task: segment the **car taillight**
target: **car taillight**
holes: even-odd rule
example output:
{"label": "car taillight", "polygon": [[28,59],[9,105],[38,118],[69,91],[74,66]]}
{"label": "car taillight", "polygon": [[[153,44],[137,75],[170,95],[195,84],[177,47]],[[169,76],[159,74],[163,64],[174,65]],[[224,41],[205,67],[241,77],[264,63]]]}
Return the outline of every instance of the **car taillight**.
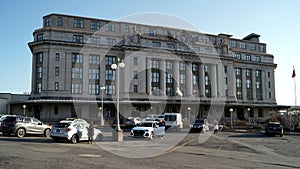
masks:
{"label": "car taillight", "polygon": [[65,128],[62,130],[69,131],[73,129],[70,128]]}
{"label": "car taillight", "polygon": [[17,121],[11,121],[13,122],[9,122],[9,124],[14,125],[18,123]]}

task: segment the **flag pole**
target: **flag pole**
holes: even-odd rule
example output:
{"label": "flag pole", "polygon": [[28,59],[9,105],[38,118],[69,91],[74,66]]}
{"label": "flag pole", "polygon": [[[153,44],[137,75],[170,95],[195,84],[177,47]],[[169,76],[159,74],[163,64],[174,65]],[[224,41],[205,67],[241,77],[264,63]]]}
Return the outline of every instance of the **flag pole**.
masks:
{"label": "flag pole", "polygon": [[293,70],[292,77],[294,80],[294,93],[295,97],[294,95],[295,99],[295,108],[297,104],[297,98],[296,85],[296,74],[294,64],[293,66]]}

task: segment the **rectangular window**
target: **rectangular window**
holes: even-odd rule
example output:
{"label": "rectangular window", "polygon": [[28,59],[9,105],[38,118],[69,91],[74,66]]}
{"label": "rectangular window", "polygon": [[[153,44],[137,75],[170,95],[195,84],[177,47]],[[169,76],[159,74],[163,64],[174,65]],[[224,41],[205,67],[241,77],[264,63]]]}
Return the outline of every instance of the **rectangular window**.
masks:
{"label": "rectangular window", "polygon": [[152,41],[152,46],[155,47],[161,47],[161,43],[159,42]]}
{"label": "rectangular window", "polygon": [[109,23],[107,24],[106,25],[106,31],[111,32],[115,32],[115,24],[113,23]]}
{"label": "rectangular window", "polygon": [[172,70],[173,68],[173,63],[170,61],[166,61],[166,69]]}
{"label": "rectangular window", "polygon": [[251,55],[246,54],[246,59],[247,61],[251,61]]}
{"label": "rectangular window", "polygon": [[84,40],[83,35],[73,35],[73,42],[76,43],[84,43]]}
{"label": "rectangular window", "polygon": [[261,70],[256,70],[255,72],[255,76],[258,78],[262,77],[261,76]]}
{"label": "rectangular window", "polygon": [[227,66],[224,66],[224,73],[227,73],[228,69],[227,70]]}
{"label": "rectangular window", "polygon": [[138,79],[138,71],[134,71],[134,79]]}
{"label": "rectangular window", "polygon": [[269,80],[268,84],[268,88],[271,88],[271,82]]}
{"label": "rectangular window", "polygon": [[157,32],[156,29],[152,28],[149,28],[149,34],[147,35],[152,36],[157,36]]}
{"label": "rectangular window", "polygon": [[59,61],[60,59],[60,53],[56,53],[55,60],[55,61]]}
{"label": "rectangular window", "polygon": [[236,41],[231,40],[230,43],[230,47],[232,47],[236,48]]}
{"label": "rectangular window", "polygon": [[124,32],[129,33],[130,32],[129,27],[130,26],[126,24],[125,27]]}
{"label": "rectangular window", "polygon": [[265,46],[264,45],[260,45],[260,52],[265,52]]}
{"label": "rectangular window", "polygon": [[42,41],[43,39],[43,34],[38,34],[37,37],[37,41]]}
{"label": "rectangular window", "polygon": [[54,90],[57,91],[59,90],[59,82],[55,82],[54,86]]}
{"label": "rectangular window", "polygon": [[105,80],[106,80],[110,81],[115,80],[115,70],[108,69],[104,72],[106,72],[105,76]]}
{"label": "rectangular window", "polygon": [[261,57],[259,56],[255,56],[254,61],[259,62],[261,62]]}
{"label": "rectangular window", "polygon": [[59,67],[55,67],[55,76],[59,76]]}
{"label": "rectangular window", "polygon": [[185,84],[186,78],[185,74],[180,74],[179,79],[179,83],[181,84]]}
{"label": "rectangular window", "polygon": [[242,83],[241,79],[236,79],[236,86],[237,88],[241,88],[242,87]]}
{"label": "rectangular window", "polygon": [[198,71],[199,70],[199,66],[198,65],[193,63],[192,66],[192,71]]}
{"label": "rectangular window", "polygon": [[89,63],[92,64],[100,64],[100,56],[98,55],[90,55],[89,58]]}
{"label": "rectangular window", "polygon": [[192,81],[193,85],[198,85],[199,83],[199,76],[195,75],[192,76]]}
{"label": "rectangular window", "polygon": [[45,27],[49,27],[51,22],[51,18],[46,18],[45,21]]}
{"label": "rectangular window", "polygon": [[99,45],[100,43],[100,37],[90,37],[90,43],[95,45]]}
{"label": "rectangular window", "polygon": [[114,56],[106,56],[105,59],[105,64],[108,66],[110,66],[115,63],[116,59],[116,57]]}
{"label": "rectangular window", "polygon": [[175,49],[175,45],[172,43],[167,43],[167,48],[170,49]]}
{"label": "rectangular window", "polygon": [[152,72],[152,82],[155,83],[159,83],[160,79],[159,81],[160,77],[160,73],[158,72]]}
{"label": "rectangular window", "polygon": [[249,50],[254,51],[256,50],[256,45],[251,43],[249,45]]}
{"label": "rectangular window", "polygon": [[63,24],[63,20],[61,16],[59,16],[57,20],[57,26],[62,26]]}
{"label": "rectangular window", "polygon": [[111,84],[106,84],[105,87],[105,94],[110,95],[115,94],[115,86]]}
{"label": "rectangular window", "polygon": [[261,88],[261,84],[258,80],[256,83],[256,89],[260,89]]}
{"label": "rectangular window", "polygon": [[116,39],[111,38],[107,38],[107,45],[111,46],[115,46],[116,44]]}
{"label": "rectangular window", "polygon": [[237,76],[241,75],[241,68],[236,68],[236,74]]}
{"label": "rectangular window", "polygon": [[246,87],[247,89],[251,89],[252,88],[252,84],[251,80],[247,79],[246,82]]}
{"label": "rectangular window", "polygon": [[89,94],[91,94],[98,95],[99,93],[99,84],[89,84]]}
{"label": "rectangular window", "polygon": [[242,49],[246,49],[246,43],[244,42],[240,42],[240,48]]}
{"label": "rectangular window", "polygon": [[168,84],[172,84],[173,82],[172,74],[168,73],[166,73],[166,83]]}
{"label": "rectangular window", "polygon": [[43,68],[42,67],[38,67],[37,70],[37,75],[36,76],[38,77],[35,77],[41,79],[43,76]]}
{"label": "rectangular window", "polygon": [[273,98],[272,97],[271,92],[269,92],[269,99]]}
{"label": "rectangular window", "polygon": [[74,67],[72,69],[72,78],[75,79],[82,79],[82,75],[83,73],[82,68]]}
{"label": "rectangular window", "polygon": [[174,96],[174,92],[172,87],[167,87],[166,91],[166,95],[169,96]]}
{"label": "rectangular window", "polygon": [[137,66],[138,64],[138,58],[136,57],[134,57],[134,65]]}
{"label": "rectangular window", "polygon": [[239,53],[235,53],[235,58],[240,60],[241,58],[241,54]]}
{"label": "rectangular window", "polygon": [[269,71],[268,73],[268,77],[269,79],[271,75]]}
{"label": "rectangular window", "polygon": [[153,95],[155,96],[159,96],[160,94],[160,88],[156,86],[153,86],[151,89]]}
{"label": "rectangular window", "polygon": [[74,25],[73,23],[74,28],[84,28],[84,20],[80,19],[74,19]]}
{"label": "rectangular window", "polygon": [[40,94],[42,90],[42,83],[40,82],[39,81],[36,85],[36,93]]}
{"label": "rectangular window", "polygon": [[251,74],[252,70],[250,69],[246,69],[246,77],[251,77]]}
{"label": "rectangular window", "polygon": [[72,83],[72,93],[75,94],[81,94],[82,92],[82,84],[80,83]]}
{"label": "rectangular window", "polygon": [[100,28],[100,22],[96,21],[91,21],[90,24],[90,29],[95,30],[99,30]]}
{"label": "rectangular window", "polygon": [[39,63],[43,63],[43,53],[41,52],[37,54],[37,62]]}
{"label": "rectangular window", "polygon": [[138,85],[133,85],[133,91],[134,93],[138,93]]}
{"label": "rectangular window", "polygon": [[152,60],[152,68],[159,68],[159,61],[157,60]]}
{"label": "rectangular window", "polygon": [[72,53],[72,62],[73,64],[78,63],[82,63],[83,61],[83,55],[78,53]]}
{"label": "rectangular window", "polygon": [[89,69],[89,79],[98,80],[99,80],[99,73],[100,73],[99,69]]}
{"label": "rectangular window", "polygon": [[184,67],[186,66],[184,62],[180,62],[179,65],[179,70],[183,71],[187,68]]}

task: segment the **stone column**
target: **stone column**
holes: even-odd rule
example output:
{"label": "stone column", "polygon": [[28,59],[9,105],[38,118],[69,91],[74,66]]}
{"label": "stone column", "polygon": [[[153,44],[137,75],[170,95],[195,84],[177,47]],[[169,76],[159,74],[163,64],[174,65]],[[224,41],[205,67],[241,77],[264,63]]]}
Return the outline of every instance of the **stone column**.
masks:
{"label": "stone column", "polygon": [[256,101],[257,100],[256,95],[256,80],[255,69],[253,69],[252,72],[252,80],[251,78],[252,84],[252,91],[253,101]]}
{"label": "stone column", "polygon": [[152,80],[152,73],[151,69],[152,67],[152,62],[151,58],[147,58],[147,66],[146,64],[147,68],[147,79],[146,77],[147,83],[147,90],[146,92],[150,95],[152,95],[152,84],[151,86]]}
{"label": "stone column", "polygon": [[247,95],[246,80],[246,69],[241,69],[242,73],[241,71],[242,75],[242,96],[243,100],[247,100]]}
{"label": "stone column", "polygon": [[210,73],[209,71],[211,86],[211,94],[212,98],[217,97],[217,81],[216,70],[216,66],[215,64],[211,64],[210,66],[209,64],[209,69]]}
{"label": "stone column", "polygon": [[165,60],[161,60],[160,63],[160,88],[162,95],[166,95],[166,67],[165,63],[166,64]]}
{"label": "stone column", "polygon": [[205,97],[205,74],[204,67],[204,63],[203,63],[198,67],[200,67],[199,70],[199,82],[200,84],[199,89],[200,93],[200,97]]}
{"label": "stone column", "polygon": [[186,95],[188,96],[192,96],[192,63],[188,62],[186,65]]}
{"label": "stone column", "polygon": [[173,75],[172,74],[174,81],[173,80],[174,91],[176,91],[178,86],[179,89],[180,88],[179,79],[179,61],[175,60],[174,61],[173,63],[172,61],[173,65],[173,71],[172,73]]}

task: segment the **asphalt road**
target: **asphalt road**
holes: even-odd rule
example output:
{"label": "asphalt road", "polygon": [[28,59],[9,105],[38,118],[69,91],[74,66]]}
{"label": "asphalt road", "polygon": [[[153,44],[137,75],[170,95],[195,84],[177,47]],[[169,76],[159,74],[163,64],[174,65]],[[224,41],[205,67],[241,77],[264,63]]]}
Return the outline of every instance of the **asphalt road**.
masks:
{"label": "asphalt road", "polygon": [[[106,140],[89,145],[87,142],[81,142],[77,144],[72,144],[64,142],[56,143],[49,138],[32,136],[28,136],[23,138],[0,136],[0,169],[51,169],[55,168],[60,169],[79,169],[120,168],[124,169],[128,168],[133,169],[141,168],[145,169],[164,168],[175,168],[179,169],[184,168],[231,168],[273,168],[300,168],[300,136],[269,137],[259,134],[221,132],[217,134],[203,133],[205,134],[188,134],[179,142],[174,146],[170,146],[165,150],[168,143],[167,139],[172,140],[180,134],[175,132],[165,136],[162,140],[157,138],[153,140],[137,139],[127,138],[128,133],[124,133],[125,137],[124,141],[120,143],[112,142]],[[148,158],[149,151],[155,152],[160,149],[165,149],[161,152],[151,154]],[[154,147],[157,143],[161,148]],[[141,149],[144,151],[136,151]]]}

